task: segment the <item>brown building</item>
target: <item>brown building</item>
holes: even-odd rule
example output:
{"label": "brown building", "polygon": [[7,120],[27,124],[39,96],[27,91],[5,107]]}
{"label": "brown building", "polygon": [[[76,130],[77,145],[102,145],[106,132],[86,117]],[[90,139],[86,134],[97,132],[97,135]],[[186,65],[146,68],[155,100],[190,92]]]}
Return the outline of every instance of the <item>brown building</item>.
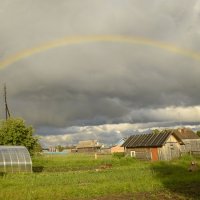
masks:
{"label": "brown building", "polygon": [[127,140],[124,138],[120,140],[117,144],[112,147],[111,148],[111,153],[123,153],[124,151],[124,147],[120,146]]}
{"label": "brown building", "polygon": [[76,147],[76,152],[96,152],[100,151],[101,145],[96,141],[98,140],[89,140],[85,141],[79,141],[78,145]]}
{"label": "brown building", "polygon": [[175,135],[170,131],[165,130],[160,133],[143,134],[139,135],[135,135],[131,136],[126,140],[122,146],[124,147],[126,154],[128,154],[139,159],[148,160],[170,160],[174,158],[176,158],[180,156],[180,146],[183,142]]}
{"label": "brown building", "polygon": [[173,134],[177,137],[182,141],[182,145],[181,145],[180,149],[182,153],[195,152],[200,152],[200,138],[196,133],[191,130],[193,129],[185,128],[181,128],[173,130]]}

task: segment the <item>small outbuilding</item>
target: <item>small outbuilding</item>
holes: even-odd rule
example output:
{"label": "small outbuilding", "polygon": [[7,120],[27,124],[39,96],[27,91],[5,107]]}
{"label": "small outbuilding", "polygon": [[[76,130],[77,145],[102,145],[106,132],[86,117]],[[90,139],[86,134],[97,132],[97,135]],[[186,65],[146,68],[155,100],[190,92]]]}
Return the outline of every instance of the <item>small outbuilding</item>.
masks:
{"label": "small outbuilding", "polygon": [[170,160],[174,158],[178,158],[180,155],[180,146],[183,142],[175,135],[173,135],[172,131],[169,131],[165,130],[160,133],[143,134],[130,136],[122,145],[123,148],[124,146],[125,152],[125,153],[130,155],[133,157],[144,160],[154,160],[152,161],[161,160]]}
{"label": "small outbuilding", "polygon": [[111,151],[112,155],[114,153],[124,153],[124,147],[120,146],[126,141],[126,138],[122,138],[118,143],[111,147]]}
{"label": "small outbuilding", "polygon": [[13,173],[16,172],[32,172],[32,161],[29,153],[26,147],[22,146],[0,146],[0,172],[6,173],[9,172]]}
{"label": "small outbuilding", "polygon": [[182,145],[180,147],[181,152],[183,153],[196,152],[200,152],[200,138],[192,129],[188,128],[181,128],[173,130],[173,134],[182,141]]}
{"label": "small outbuilding", "polygon": [[101,147],[101,146],[97,140],[89,140],[85,141],[79,141],[78,145],[76,147],[76,152],[96,152],[100,151]]}

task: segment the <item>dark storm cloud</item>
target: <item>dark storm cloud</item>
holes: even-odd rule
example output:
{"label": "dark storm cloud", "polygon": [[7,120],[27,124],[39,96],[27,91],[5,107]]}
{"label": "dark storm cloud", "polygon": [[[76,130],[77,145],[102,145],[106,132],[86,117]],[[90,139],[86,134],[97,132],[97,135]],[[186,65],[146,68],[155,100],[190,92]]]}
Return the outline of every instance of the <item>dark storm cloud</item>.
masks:
{"label": "dark storm cloud", "polygon": [[[19,61],[0,71],[0,83],[7,82],[10,109],[15,116],[21,116],[36,127],[39,134],[64,134],[66,126],[78,126],[143,122],[154,122],[179,121],[180,116],[188,122],[197,121],[200,113],[198,105],[200,97],[199,61],[161,49],[145,45],[107,42],[94,42],[66,46],[48,50]],[[168,43],[180,47],[196,51],[200,50],[198,43],[200,36],[200,29],[198,25],[200,18],[200,3],[196,0],[186,1],[165,1],[155,0],[151,1],[145,0],[138,1],[126,0],[122,1],[118,0],[108,1],[76,0],[64,1],[14,0],[10,1],[0,0],[0,61],[7,56],[43,43],[67,36],[86,35],[118,35],[139,36]],[[122,136],[114,134],[116,139]],[[102,131],[100,136],[104,138]]]}
{"label": "dark storm cloud", "polygon": [[[13,74],[14,67],[1,72],[2,78],[0,79],[6,81],[5,77],[9,80],[8,85],[9,91],[12,96],[10,102],[11,106],[16,104],[15,112],[18,116],[23,111],[25,118],[30,119],[38,125],[53,125],[57,126],[99,124],[121,122],[122,118],[133,112],[137,114],[131,118],[130,122],[143,120],[147,121],[150,120],[154,121],[155,117],[151,115],[148,117],[149,113],[144,110],[163,108],[170,106],[194,106],[198,105],[199,95],[197,92],[200,88],[198,75],[199,71],[196,61],[191,61],[188,67],[188,58],[183,58],[178,55],[168,55],[168,52],[162,51],[155,49],[151,53],[149,47],[137,47],[129,45],[110,44],[96,45],[83,45],[88,50],[82,55],[82,47],[70,48],[70,52],[66,53],[69,47],[65,47],[66,50],[53,50],[45,55],[37,55],[37,60],[35,61],[35,56],[29,59],[28,65],[25,61],[23,65],[28,67],[15,66],[17,73]],[[50,67],[43,67],[45,62],[51,63]],[[59,56],[54,56],[54,51],[60,51]],[[67,64],[58,62],[66,58]],[[152,63],[152,58],[157,57],[159,58]],[[165,59],[170,61],[162,63]],[[76,63],[76,57],[80,58]],[[141,49],[142,53],[136,51]],[[11,84],[16,87],[11,88]],[[169,60],[171,57],[173,61]],[[176,67],[174,63],[178,64]]]}

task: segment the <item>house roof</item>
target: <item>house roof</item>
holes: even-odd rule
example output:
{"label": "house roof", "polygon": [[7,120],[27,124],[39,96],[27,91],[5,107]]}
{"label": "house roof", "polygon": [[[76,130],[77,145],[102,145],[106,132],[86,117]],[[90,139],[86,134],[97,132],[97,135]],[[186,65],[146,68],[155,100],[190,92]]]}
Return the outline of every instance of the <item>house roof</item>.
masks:
{"label": "house roof", "polygon": [[124,147],[128,147],[126,148],[133,147],[159,147],[163,146],[166,141],[171,134],[171,132],[169,131],[162,131],[162,132],[157,134],[157,133],[146,134],[136,135],[131,136],[121,145]]}
{"label": "house roof", "polygon": [[183,139],[200,139],[200,138],[197,134],[192,131],[192,129],[188,128],[178,128],[180,129],[175,129],[173,132],[173,134],[182,140]]}
{"label": "house roof", "polygon": [[100,144],[96,141],[98,140],[87,140],[85,141],[79,141],[78,146],[77,144],[76,148],[90,148],[95,147],[99,147],[102,145],[98,145]]}

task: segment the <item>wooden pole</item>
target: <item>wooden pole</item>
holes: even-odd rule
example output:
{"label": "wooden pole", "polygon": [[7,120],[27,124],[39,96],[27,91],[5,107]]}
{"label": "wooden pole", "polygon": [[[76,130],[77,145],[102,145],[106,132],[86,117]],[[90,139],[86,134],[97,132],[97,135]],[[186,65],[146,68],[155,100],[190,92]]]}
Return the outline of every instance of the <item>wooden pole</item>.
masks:
{"label": "wooden pole", "polygon": [[9,116],[10,119],[10,113],[7,102],[7,97],[6,84],[4,84],[4,98],[5,106],[5,110],[6,120],[7,120]]}

